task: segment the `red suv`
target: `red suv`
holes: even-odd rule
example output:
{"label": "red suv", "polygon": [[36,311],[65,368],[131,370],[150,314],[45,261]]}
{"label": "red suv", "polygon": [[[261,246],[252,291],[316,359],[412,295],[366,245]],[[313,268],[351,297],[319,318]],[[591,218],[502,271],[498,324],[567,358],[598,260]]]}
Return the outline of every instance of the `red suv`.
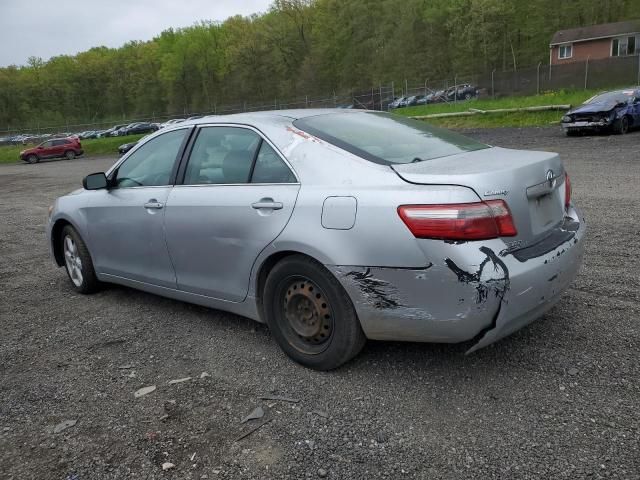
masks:
{"label": "red suv", "polygon": [[60,139],[54,139],[48,140],[33,148],[20,152],[20,159],[31,164],[39,162],[41,159],[54,158],[66,158],[71,160],[78,156],[83,154],[81,143],[78,138],[64,138]]}

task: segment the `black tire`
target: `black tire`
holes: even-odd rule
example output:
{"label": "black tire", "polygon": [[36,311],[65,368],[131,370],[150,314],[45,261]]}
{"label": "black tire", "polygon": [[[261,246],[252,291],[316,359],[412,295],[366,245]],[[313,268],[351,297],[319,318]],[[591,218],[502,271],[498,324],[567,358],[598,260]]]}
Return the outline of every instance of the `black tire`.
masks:
{"label": "black tire", "polygon": [[275,340],[286,354],[295,361],[307,367],[318,370],[330,370],[339,367],[357,355],[366,343],[366,339],[352,303],[345,290],[335,277],[320,264],[310,258],[300,255],[286,257],[272,269],[267,278],[263,293],[265,318]]}
{"label": "black tire", "polygon": [[26,161],[30,164],[34,164],[39,162],[39,158],[34,154],[30,154],[32,155],[27,156]]}
{"label": "black tire", "polygon": [[75,152],[72,150],[67,150],[65,153],[65,158],[68,160],[73,160],[76,156]]}
{"label": "black tire", "polygon": [[[96,276],[91,257],[85,243],[75,229],[71,226],[67,224],[62,231],[61,236],[61,246],[65,263],[65,269],[69,277],[72,286],[78,293],[87,294],[93,293],[99,290],[100,284]],[[77,249],[74,259],[68,258],[66,242],[69,237]],[[75,275],[73,265],[80,270],[81,276],[80,278]],[[74,262],[75,259],[79,259],[80,265]]]}
{"label": "black tire", "polygon": [[616,120],[613,124],[613,130],[616,134],[623,135],[629,132],[629,120],[627,116],[620,117],[622,118]]}
{"label": "black tire", "polygon": [[578,130],[566,130],[566,136],[569,137],[576,137],[580,135],[582,133]]}
{"label": "black tire", "polygon": [[467,93],[464,95],[464,99],[468,101],[469,100],[472,98],[472,94],[471,93]]}

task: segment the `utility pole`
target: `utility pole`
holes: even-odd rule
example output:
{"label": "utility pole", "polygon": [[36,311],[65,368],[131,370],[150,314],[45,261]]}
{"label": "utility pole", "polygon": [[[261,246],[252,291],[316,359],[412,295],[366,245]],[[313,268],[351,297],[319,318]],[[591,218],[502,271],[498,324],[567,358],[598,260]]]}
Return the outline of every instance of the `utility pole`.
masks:
{"label": "utility pole", "polygon": [[537,78],[536,76],[537,84],[537,95],[541,94],[540,93],[540,69],[542,62],[539,62],[538,66],[537,64]]}
{"label": "utility pole", "polygon": [[584,87],[585,91],[587,89],[588,77],[588,71],[590,55],[589,55],[586,60],[585,65],[585,72]]}

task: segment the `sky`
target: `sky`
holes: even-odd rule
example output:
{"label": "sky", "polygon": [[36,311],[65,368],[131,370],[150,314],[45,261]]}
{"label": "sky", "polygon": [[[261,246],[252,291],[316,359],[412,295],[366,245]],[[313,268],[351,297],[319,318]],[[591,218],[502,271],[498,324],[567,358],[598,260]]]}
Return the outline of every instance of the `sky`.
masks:
{"label": "sky", "polygon": [[201,20],[223,20],[236,14],[247,15],[266,11],[273,0],[0,0],[0,66],[14,65],[24,65],[30,56],[40,57],[46,60],[53,56],[64,54],[74,54],[97,46],[118,47],[131,40],[149,40],[169,27],[177,28],[189,26]]}

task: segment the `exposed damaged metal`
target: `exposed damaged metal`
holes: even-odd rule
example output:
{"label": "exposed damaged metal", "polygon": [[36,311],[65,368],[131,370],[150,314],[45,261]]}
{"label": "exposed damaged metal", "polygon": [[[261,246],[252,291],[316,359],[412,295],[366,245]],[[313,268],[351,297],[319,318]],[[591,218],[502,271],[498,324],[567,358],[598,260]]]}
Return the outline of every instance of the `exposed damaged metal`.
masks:
{"label": "exposed damaged metal", "polygon": [[[482,246],[479,250],[487,256],[481,263],[477,271],[473,273],[467,272],[459,267],[449,258],[445,259],[446,266],[456,274],[458,281],[469,284],[475,284],[476,288],[476,303],[482,303],[486,301],[490,292],[493,291],[496,297],[502,299],[505,293],[509,288],[509,274],[508,269],[504,262],[488,247]],[[487,277],[490,273],[484,271],[490,263],[493,268],[493,273],[499,274],[498,277],[493,276]]]}
{"label": "exposed damaged metal", "polygon": [[415,280],[426,280],[427,276],[426,271],[434,266],[430,261],[426,266],[420,268],[404,267],[398,267],[394,268],[370,266],[371,267],[361,267],[363,270],[351,270],[342,274],[346,277],[351,278],[363,297],[376,309],[393,309],[404,306],[400,299],[400,295],[396,286],[389,281],[374,276],[372,269],[382,269],[386,271],[410,271],[415,272]]}
{"label": "exposed damaged metal", "polygon": [[395,308],[399,307],[400,303],[395,297],[397,294],[397,289],[388,282],[374,277],[371,272],[371,268],[367,268],[364,272],[352,271],[345,275],[352,278],[358,285],[365,297],[373,302],[373,306],[378,309]]}

